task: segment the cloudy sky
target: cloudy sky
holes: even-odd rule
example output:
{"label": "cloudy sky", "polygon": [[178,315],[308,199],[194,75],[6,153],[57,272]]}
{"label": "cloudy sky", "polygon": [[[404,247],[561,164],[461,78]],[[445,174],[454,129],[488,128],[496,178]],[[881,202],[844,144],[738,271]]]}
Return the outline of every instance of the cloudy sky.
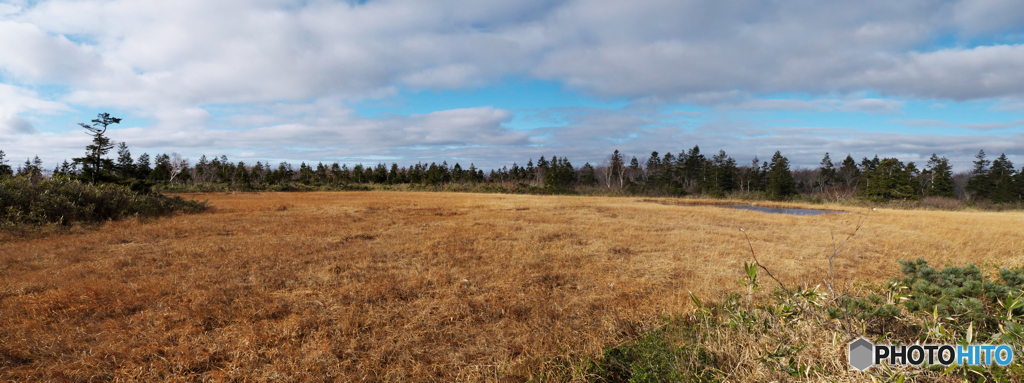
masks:
{"label": "cloudy sky", "polygon": [[745,164],[755,155],[765,159],[778,149],[799,166],[815,166],[827,150],[835,158],[889,156],[920,162],[934,153],[947,156],[963,171],[978,149],[1007,155],[1024,166],[1024,2],[1007,0],[707,1],[666,0],[500,1],[369,0],[356,2],[307,0],[47,1],[0,1],[0,147],[15,163],[38,154],[49,168],[63,159],[81,155],[89,139],[77,125],[104,111],[125,119],[109,133],[114,140],[127,142],[134,154],[176,152],[188,157],[225,154],[233,160],[310,161],[353,163],[455,161],[489,167],[550,155],[566,156],[576,164],[601,162],[614,148],[644,159],[653,151],[677,153],[698,144],[706,153],[723,149]]}

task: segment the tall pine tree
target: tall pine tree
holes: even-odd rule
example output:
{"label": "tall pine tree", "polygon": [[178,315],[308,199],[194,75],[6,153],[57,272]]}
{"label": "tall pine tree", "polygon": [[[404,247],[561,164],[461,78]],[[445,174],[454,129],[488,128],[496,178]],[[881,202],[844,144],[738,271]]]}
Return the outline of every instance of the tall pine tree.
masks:
{"label": "tall pine tree", "polygon": [[768,183],[766,190],[770,198],[777,200],[787,198],[797,193],[796,184],[791,172],[788,159],[782,155],[778,150],[772,157],[768,172]]}

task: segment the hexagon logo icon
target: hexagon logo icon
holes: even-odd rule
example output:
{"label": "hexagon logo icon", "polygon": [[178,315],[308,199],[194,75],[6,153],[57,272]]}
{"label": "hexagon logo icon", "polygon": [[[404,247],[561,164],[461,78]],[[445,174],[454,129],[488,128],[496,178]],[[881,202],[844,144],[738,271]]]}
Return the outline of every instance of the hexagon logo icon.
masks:
{"label": "hexagon logo icon", "polygon": [[849,344],[848,355],[848,360],[851,367],[862,372],[873,365],[874,344],[870,341],[862,337]]}

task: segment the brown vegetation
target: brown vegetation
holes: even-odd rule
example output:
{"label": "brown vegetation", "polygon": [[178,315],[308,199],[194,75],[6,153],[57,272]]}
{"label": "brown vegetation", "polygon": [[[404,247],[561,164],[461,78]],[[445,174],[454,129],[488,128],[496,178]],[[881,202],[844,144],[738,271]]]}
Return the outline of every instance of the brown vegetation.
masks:
{"label": "brown vegetation", "polygon": [[1024,245],[1020,239],[1024,213],[1005,213],[872,210],[844,207],[851,214],[789,216],[704,206],[673,206],[632,198],[562,197],[436,193],[328,192],[320,193],[205,194],[214,208],[212,213],[171,217],[151,222],[110,222],[98,230],[0,242],[0,379],[22,381],[199,380],[300,381],[332,379],[382,381],[517,381],[558,372],[659,324],[660,318],[692,312],[688,291],[708,300],[739,289],[737,282],[750,253],[739,227],[746,228],[761,261],[788,283],[819,284],[828,267],[823,251],[831,249],[830,230],[848,235],[861,220],[864,225],[835,262],[843,281],[888,279],[898,274],[897,259],[925,258],[932,265],[1022,266]]}

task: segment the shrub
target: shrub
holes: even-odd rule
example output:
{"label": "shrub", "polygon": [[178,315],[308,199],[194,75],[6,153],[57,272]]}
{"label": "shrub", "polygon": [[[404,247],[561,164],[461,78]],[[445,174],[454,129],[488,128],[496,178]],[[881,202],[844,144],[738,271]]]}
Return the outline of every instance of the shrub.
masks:
{"label": "shrub", "polygon": [[189,213],[204,211],[209,207],[205,202],[185,200],[179,197],[170,197],[150,192],[145,184],[133,183],[124,185],[105,183],[94,184],[82,182],[63,177],[56,177],[35,181],[21,177],[0,180],[0,227],[7,228],[22,226],[56,225],[63,226],[79,223],[92,223],[119,219],[131,216],[152,217],[167,215],[178,212]]}
{"label": "shrub", "polygon": [[938,380],[1011,382],[1024,379],[1024,364],[1017,358],[1008,366],[931,366],[919,368],[876,367],[863,374],[848,369],[843,358],[845,343],[866,334],[882,343],[1005,343],[1019,351],[1024,343],[1024,269],[1000,269],[997,278],[986,279],[981,270],[973,265],[935,269],[919,258],[915,261],[901,261],[903,277],[894,279],[891,283],[867,286],[867,295],[833,294],[819,292],[817,288],[779,288],[751,304],[750,294],[758,289],[756,264],[745,266],[746,276],[739,282],[748,288],[747,298],[730,293],[720,303],[704,304],[691,294],[695,309],[692,315],[667,320],[663,326],[643,333],[630,342],[607,348],[601,357],[590,363],[588,373],[602,381],[616,382],[822,380],[872,379],[877,381]]}
{"label": "shrub", "polygon": [[972,264],[962,267],[947,267],[940,271],[930,266],[922,258],[915,261],[900,260],[905,277],[894,282],[907,289],[907,296],[903,303],[910,312],[934,312],[943,317],[953,318],[961,324],[974,323],[981,332],[995,330],[1004,318],[1024,315],[1024,307],[1003,308],[1004,303],[1020,298],[1021,292],[1024,287],[1024,270],[1016,269],[999,269],[999,280],[985,279],[980,270]]}

